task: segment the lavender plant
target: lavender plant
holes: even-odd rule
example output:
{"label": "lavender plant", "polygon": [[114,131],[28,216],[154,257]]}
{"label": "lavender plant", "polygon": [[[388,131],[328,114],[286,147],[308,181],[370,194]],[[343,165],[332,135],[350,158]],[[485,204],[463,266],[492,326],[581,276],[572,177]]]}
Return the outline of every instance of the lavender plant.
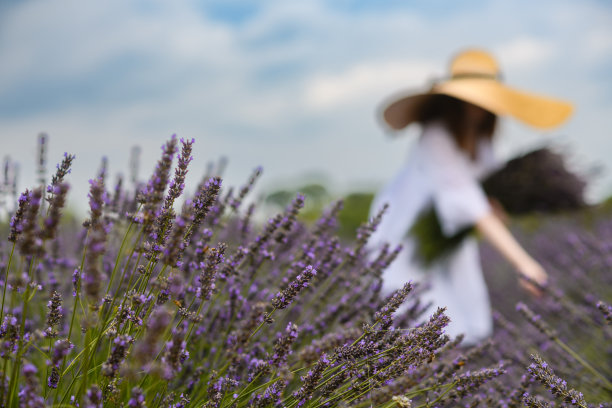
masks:
{"label": "lavender plant", "polygon": [[568,213],[539,219],[527,218],[513,224],[514,233],[519,237],[550,274],[550,282],[547,287],[540,287],[541,295],[527,302],[525,294],[517,286],[511,271],[488,246],[484,245],[482,253],[483,265],[496,310],[495,317],[496,328],[493,340],[495,345],[485,357],[471,361],[477,366],[498,359],[508,360],[507,373],[495,386],[494,394],[499,402],[496,406],[560,406],[607,407],[612,406],[612,330],[610,324],[610,301],[612,297],[612,280],[609,272],[612,237],[612,217],[609,209],[603,206],[576,213]]}
{"label": "lavender plant", "polygon": [[[13,213],[2,250],[2,304],[0,310],[0,404],[4,406],[167,407],[275,407],[368,406],[393,407],[453,406],[504,373],[504,361],[470,372],[462,368],[472,355],[457,356],[459,340],[443,334],[448,319],[441,308],[422,325],[414,324],[423,309],[410,283],[385,300],[380,295],[382,271],[402,249],[385,247],[379,254],[369,254],[366,243],[383,214],[362,225],[354,242],[341,241],[335,236],[336,221],[342,203],[336,203],[310,229],[296,218],[306,198],[298,194],[286,210],[258,226],[253,220],[256,202],[244,209],[246,199],[262,169],[258,168],[236,195],[217,177],[206,178],[190,196],[184,183],[194,142],[171,138],[162,148],[162,156],[147,184],[132,180],[137,191],[128,191],[120,180],[110,192],[106,166],[90,181],[89,215],[79,229],[61,221],[68,190],[67,178],[74,156],[66,154],[47,188],[36,187],[24,191]],[[409,311],[395,319],[394,313],[403,302],[410,303]],[[39,174],[44,184],[44,162],[41,158]],[[50,140],[41,137],[41,153]],[[139,172],[132,166],[133,178]],[[173,161],[178,161],[172,176]]]}

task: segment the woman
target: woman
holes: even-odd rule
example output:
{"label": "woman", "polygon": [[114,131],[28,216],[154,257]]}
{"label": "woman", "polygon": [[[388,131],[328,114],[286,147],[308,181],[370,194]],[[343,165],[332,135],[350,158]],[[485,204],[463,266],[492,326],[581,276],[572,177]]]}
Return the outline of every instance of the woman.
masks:
{"label": "woman", "polygon": [[[474,344],[492,333],[492,320],[488,295],[481,269],[476,239],[469,235],[449,254],[425,267],[418,259],[415,238],[409,231],[421,213],[433,207],[443,234],[449,237],[468,227],[473,227],[499,251],[516,269],[521,276],[543,285],[547,280],[547,273],[514,239],[485,195],[479,183],[482,178],[496,168],[492,145],[497,116],[511,116],[528,124],[540,128],[550,128],[563,122],[573,110],[570,104],[514,90],[502,84],[497,63],[488,53],[480,50],[468,50],[457,55],[451,63],[449,78],[435,83],[429,91],[396,98],[384,107],[383,119],[393,130],[400,130],[413,123],[421,124],[422,134],[404,166],[391,181],[374,199],[371,209],[373,215],[387,202],[390,208],[370,241],[375,245],[403,243],[404,249],[399,258],[385,271],[383,278],[383,292],[388,293],[399,288],[408,280],[428,282],[430,288],[423,296],[423,301],[433,303],[427,315],[437,306],[446,306],[451,322],[447,330],[450,335],[465,334],[464,344]],[[523,279],[522,285],[533,291],[537,290]]]}

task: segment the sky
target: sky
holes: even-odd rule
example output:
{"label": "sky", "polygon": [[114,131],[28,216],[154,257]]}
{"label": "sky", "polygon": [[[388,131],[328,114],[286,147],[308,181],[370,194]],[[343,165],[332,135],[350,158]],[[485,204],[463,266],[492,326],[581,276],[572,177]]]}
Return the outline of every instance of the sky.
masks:
{"label": "sky", "polygon": [[154,167],[162,145],[172,134],[196,140],[187,189],[202,177],[209,162],[228,158],[224,184],[238,187],[257,165],[264,168],[260,188],[267,191],[293,186],[305,179],[322,180],[337,192],[377,188],[400,167],[417,135],[415,128],[394,136],[382,127],[377,115],[381,102],[391,94],[407,89],[423,90],[432,79],[445,75],[450,56],[469,46],[488,49],[499,61],[507,85],[573,101],[576,111],[565,125],[545,133],[505,119],[498,134],[497,154],[504,159],[549,142],[568,155],[572,168],[591,178],[588,195],[594,201],[612,194],[612,6],[608,1],[520,0],[511,1],[305,0],[269,0],[153,1],[0,0],[0,153],[20,163],[20,190],[35,183],[36,138],[42,130],[49,135],[48,162],[59,163],[65,151],[77,155],[71,176],[71,201],[78,207],[86,204],[87,180],[94,177],[104,155],[109,161],[109,174],[127,173],[131,148],[137,144],[142,149],[140,177],[144,179]]}

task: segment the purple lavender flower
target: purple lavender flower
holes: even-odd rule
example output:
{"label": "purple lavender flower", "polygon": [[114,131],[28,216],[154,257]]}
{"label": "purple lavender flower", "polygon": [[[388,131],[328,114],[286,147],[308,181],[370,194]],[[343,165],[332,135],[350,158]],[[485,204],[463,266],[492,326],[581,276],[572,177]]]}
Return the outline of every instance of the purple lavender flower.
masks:
{"label": "purple lavender flower", "polygon": [[175,220],[173,224],[172,229],[169,233],[169,237],[164,251],[162,261],[166,264],[174,267],[179,266],[184,251],[187,245],[185,239],[188,229],[188,222],[191,217],[191,202],[186,202],[180,215]]}
{"label": "purple lavender flower", "polygon": [[21,253],[26,256],[38,254],[42,248],[42,241],[39,236],[40,236],[38,224],[38,214],[41,202],[42,192],[40,188],[37,188],[30,192],[29,204],[24,214],[21,226],[21,234],[19,242],[18,242]]}
{"label": "purple lavender flower", "polygon": [[18,201],[18,205],[17,209],[11,219],[10,224],[10,230],[8,238],[8,241],[15,243],[18,239],[23,229],[23,225],[22,224],[24,216],[31,200],[31,193],[29,190],[25,190],[25,192],[21,194]]}
{"label": "purple lavender flower", "polygon": [[50,205],[47,216],[43,223],[44,228],[42,232],[42,237],[45,239],[53,239],[56,235],[57,228],[59,224],[61,216],[61,211],[64,207],[67,193],[69,189],[69,185],[65,183],[61,183],[52,187],[52,192],[53,196],[49,200]]}
{"label": "purple lavender flower", "polygon": [[522,397],[522,400],[526,407],[531,408],[553,408],[553,405],[552,405],[547,402],[537,398],[531,395],[527,392],[525,392]]}
{"label": "purple lavender flower", "polygon": [[58,367],[54,366],[53,366],[51,370],[51,372],[47,380],[47,385],[49,388],[56,389],[60,380],[60,375]]}
{"label": "purple lavender flower", "polygon": [[128,407],[133,408],[145,408],[146,406],[145,401],[145,397],[141,388],[137,387],[133,387],[131,391],[131,397],[128,402]]}
{"label": "purple lavender flower", "polygon": [[175,200],[183,193],[185,178],[188,171],[188,165],[194,159],[191,155],[193,145],[195,142],[194,138],[188,141],[181,139],[182,149],[178,159],[178,164],[176,169],[174,178],[170,183],[164,206],[167,208],[171,208]]}
{"label": "purple lavender flower", "polygon": [[71,169],[72,162],[76,157],[75,155],[69,154],[65,151],[64,157],[61,163],[56,165],[56,173],[52,177],[51,184],[47,188],[47,193],[55,194],[54,188],[62,183],[65,176],[71,172],[70,167]]}
{"label": "purple lavender flower", "polygon": [[201,262],[199,266],[200,268],[200,272],[198,279],[199,286],[197,290],[197,296],[207,300],[210,298],[215,287],[215,281],[217,272],[219,265],[223,263],[225,250],[227,246],[222,243],[216,248],[210,248],[207,252],[206,262]]}
{"label": "purple lavender flower", "polygon": [[162,361],[164,376],[165,380],[170,380],[175,377],[180,370],[184,362],[188,357],[190,353],[186,350],[186,346],[184,330],[182,326],[173,330],[172,335],[172,339],[166,343],[166,349]]}
{"label": "purple lavender flower", "polygon": [[47,306],[49,310],[47,315],[46,326],[44,333],[46,337],[53,338],[57,337],[57,332],[56,327],[59,323],[62,316],[62,297],[57,291],[53,291]]}
{"label": "purple lavender flower", "polygon": [[469,371],[456,377],[455,382],[455,387],[449,396],[449,399],[454,400],[464,397],[473,393],[484,384],[494,378],[498,377],[506,372],[503,363],[500,363],[496,368],[481,369],[474,372]]}
{"label": "purple lavender flower", "polygon": [[360,226],[357,230],[357,236],[356,243],[354,248],[349,254],[349,260],[352,264],[360,256],[368,241],[370,237],[376,230],[381,221],[384,214],[388,210],[388,205],[384,204],[383,206],[374,217],[367,222]]}
{"label": "purple lavender flower", "polygon": [[90,227],[89,236],[89,240],[86,253],[84,273],[82,275],[82,286],[90,301],[90,307],[94,310],[99,309],[100,293],[102,284],[103,274],[100,268],[101,259],[106,249],[107,228],[111,224],[105,224],[105,221],[101,218],[103,206],[107,200],[102,177],[90,181],[90,192],[89,197],[91,217],[89,223]]}
{"label": "purple lavender flower", "polygon": [[311,266],[307,266],[289,285],[288,287],[281,291],[272,299],[272,305],[277,309],[283,309],[290,305],[295,298],[303,289],[307,287],[310,280],[316,275],[317,271]]}
{"label": "purple lavender flower", "polygon": [[598,301],[597,304],[598,309],[602,312],[605,318],[608,325],[612,325],[612,306],[603,302],[604,301]]}
{"label": "purple lavender flower", "polygon": [[235,211],[237,210],[246,196],[253,187],[256,181],[263,172],[263,167],[257,167],[253,172],[247,183],[240,189],[239,193],[237,198],[230,201],[230,207]]}
{"label": "purple lavender flower", "polygon": [[110,211],[116,214],[122,214],[121,207],[121,203],[123,196],[123,177],[120,173],[116,179],[115,188],[114,186],[112,198],[109,201],[109,205]]}
{"label": "purple lavender flower", "polygon": [[189,407],[190,400],[186,394],[181,393],[177,402],[169,405],[168,408],[185,408]]}
{"label": "purple lavender flower", "polygon": [[60,364],[74,346],[71,342],[66,339],[61,339],[56,341],[54,345],[51,363],[52,366],[59,366]]}
{"label": "purple lavender flower", "polygon": [[171,322],[171,317],[169,311],[162,307],[157,307],[152,313],[147,325],[147,329],[143,339],[137,343],[134,353],[135,360],[140,364],[142,369],[147,372],[150,370],[151,366],[150,356],[155,354],[157,351],[159,341],[167,327]]}
{"label": "purple lavender flower", "polygon": [[17,351],[17,343],[20,338],[20,326],[16,317],[10,314],[6,314],[0,327],[0,336],[3,340],[1,344],[0,351],[0,356],[5,357]]}
{"label": "purple lavender flower", "polygon": [[130,345],[133,341],[132,337],[128,335],[119,335],[114,339],[113,344],[112,350],[107,360],[102,366],[102,374],[108,377],[113,378],[116,374],[120,366],[123,362],[127,354]]}
{"label": "purple lavender flower", "polygon": [[313,235],[317,237],[334,230],[337,226],[337,218],[339,214],[343,207],[343,200],[338,200],[327,210],[323,214],[317,222],[313,230]]}
{"label": "purple lavender flower", "polygon": [[177,148],[177,142],[176,135],[172,135],[171,139],[162,147],[162,157],[158,162],[156,168],[147,185],[141,193],[140,199],[144,206],[142,211],[143,215],[143,220],[148,232],[151,232],[151,227],[158,214],[158,209],[163,200],[164,194],[169,181],[169,176],[172,165],[173,158]]}
{"label": "purple lavender flower", "polygon": [[556,332],[538,315],[533,312],[528,306],[521,302],[519,302],[516,307],[516,310],[520,312],[528,321],[542,333],[552,340],[558,337]]}
{"label": "purple lavender flower", "polygon": [[39,185],[45,185],[46,162],[47,140],[48,137],[46,133],[40,133],[38,136],[38,167]]}
{"label": "purple lavender flower", "polygon": [[[186,142],[181,138],[182,150],[179,156],[178,165],[175,171],[175,175],[169,186],[169,189],[159,214],[155,220],[155,231],[150,235],[152,239],[149,244],[154,254],[160,252],[161,248],[165,247],[173,222],[175,216],[175,212],[173,208],[174,202],[182,193],[184,189],[184,181],[188,170],[187,168],[189,163],[192,159],[191,154],[192,147],[194,140]],[[185,216],[177,220],[180,224],[177,233],[175,230],[175,242],[171,243],[177,248],[182,244],[183,236],[186,226],[187,217]],[[174,255],[169,261],[175,261],[170,265],[175,265],[178,260]],[[168,261],[168,255],[165,260]]]}
{"label": "purple lavender flower", "polygon": [[222,181],[219,177],[215,177],[208,180],[195,196],[193,200],[193,218],[192,223],[185,237],[185,242],[189,243],[191,239],[191,235],[196,231],[199,226],[204,220],[211,209],[213,203],[217,200],[221,187]]}
{"label": "purple lavender flower", "polygon": [[79,288],[80,282],[80,272],[78,268],[75,268],[72,275],[72,287],[73,289],[72,294],[74,298],[77,294]]}
{"label": "purple lavender flower", "polygon": [[250,222],[251,224],[251,219],[255,208],[255,204],[251,203],[248,207],[246,212],[241,222],[240,228],[241,236],[244,240],[247,237],[251,229]]}
{"label": "purple lavender flower", "polygon": [[104,184],[104,180],[101,178],[98,178],[89,180],[90,188],[89,197],[90,216],[89,225],[97,225],[100,221],[105,203],[107,202],[107,196]]}
{"label": "purple lavender flower", "polygon": [[302,382],[302,385],[299,390],[293,393],[293,397],[298,401],[297,407],[301,407],[311,398],[316,386],[317,386],[322,377],[324,372],[329,366],[330,362],[326,355],[323,354],[312,369],[308,371],[306,375],[301,378]]}
{"label": "purple lavender flower", "polygon": [[44,408],[45,405],[43,397],[39,393],[39,383],[37,377],[37,370],[35,366],[29,363],[24,365],[22,371],[25,380],[22,389],[18,392],[20,407],[37,408]]}
{"label": "purple lavender flower", "polygon": [[297,196],[288,207],[286,211],[283,219],[277,231],[275,238],[276,242],[286,242],[286,237],[293,227],[296,221],[298,214],[300,210],[304,205],[305,198],[302,194],[298,194]]}
{"label": "purple lavender flower", "polygon": [[391,324],[393,319],[393,315],[405,300],[408,294],[412,291],[413,287],[412,283],[409,282],[404,284],[403,288],[398,290],[391,296],[383,307],[377,312],[375,316],[375,320],[380,322],[383,330],[388,328]]}
{"label": "purple lavender flower", "polygon": [[551,367],[536,354],[532,354],[530,359],[534,362],[528,367],[528,371],[532,376],[549,389],[554,396],[572,405],[585,408],[587,407],[587,403],[581,393],[573,389],[569,388],[566,381],[555,375]]}
{"label": "purple lavender flower", "polygon": [[236,250],[226,261],[223,265],[220,266],[218,274],[219,279],[223,281],[227,280],[228,277],[238,275],[238,269],[241,264],[248,254],[248,249],[241,246],[236,249]]}
{"label": "purple lavender flower", "polygon": [[274,344],[274,352],[269,361],[270,366],[279,367],[285,364],[289,355],[291,354],[291,347],[295,342],[298,336],[298,330],[297,325],[289,322],[283,334],[278,333],[277,338]]}
{"label": "purple lavender flower", "polygon": [[249,407],[260,408],[264,408],[272,406],[280,406],[281,396],[282,398],[282,393],[288,383],[281,381],[272,384],[264,390],[264,392],[260,394],[256,394],[249,402]]}
{"label": "purple lavender flower", "polygon": [[102,392],[100,388],[94,383],[86,392],[84,408],[103,408],[103,401]]}

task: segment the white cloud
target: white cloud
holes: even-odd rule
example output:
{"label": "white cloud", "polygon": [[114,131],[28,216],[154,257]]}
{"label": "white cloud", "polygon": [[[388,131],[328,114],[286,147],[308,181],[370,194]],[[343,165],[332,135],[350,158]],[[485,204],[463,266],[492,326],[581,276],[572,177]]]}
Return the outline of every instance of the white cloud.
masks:
{"label": "white cloud", "polygon": [[544,40],[540,38],[522,36],[512,39],[510,42],[500,45],[496,52],[502,62],[503,69],[513,72],[516,71],[525,71],[537,69],[542,66],[548,64],[557,54],[556,44],[551,40]]}
{"label": "white cloud", "polygon": [[[49,81],[94,75],[109,67],[119,58],[150,58],[152,64],[148,67],[152,72],[173,71],[186,65],[207,67],[227,67],[236,62],[228,52],[232,50],[232,34],[223,26],[206,20],[186,3],[165,4],[161,1],[151,6],[156,11],[148,13],[141,12],[135,2],[111,1],[94,3],[64,0],[52,0],[45,2],[26,2],[24,6],[15,8],[2,31],[0,53],[8,55],[0,66],[0,85],[6,86],[35,77]],[[145,78],[148,72],[142,72]]]}
{"label": "white cloud", "polygon": [[373,98],[380,99],[402,88],[422,88],[428,79],[432,79],[432,73],[436,71],[435,64],[427,61],[395,61],[382,63],[372,62],[360,63],[334,75],[317,75],[310,79],[306,85],[304,97],[305,105],[311,108],[323,110],[353,103],[357,100],[364,98]]}
{"label": "white cloud", "polygon": [[612,21],[610,21],[611,26],[605,27],[597,27],[594,29],[588,31],[585,36],[584,47],[583,49],[584,53],[584,58],[588,59],[590,63],[595,64],[603,62],[607,59],[609,59],[612,54]]}

